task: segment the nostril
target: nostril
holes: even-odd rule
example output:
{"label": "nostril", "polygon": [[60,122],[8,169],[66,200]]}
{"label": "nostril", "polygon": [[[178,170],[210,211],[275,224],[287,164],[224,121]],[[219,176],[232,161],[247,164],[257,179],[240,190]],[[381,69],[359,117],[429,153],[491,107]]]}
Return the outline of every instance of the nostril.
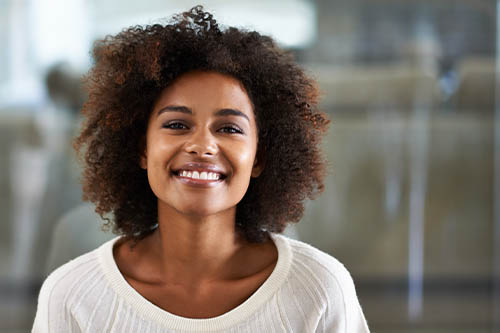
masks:
{"label": "nostril", "polygon": [[195,154],[211,156],[216,154],[217,150],[218,149],[211,145],[207,145],[197,144],[192,143],[187,145],[186,144],[185,151],[191,154]]}

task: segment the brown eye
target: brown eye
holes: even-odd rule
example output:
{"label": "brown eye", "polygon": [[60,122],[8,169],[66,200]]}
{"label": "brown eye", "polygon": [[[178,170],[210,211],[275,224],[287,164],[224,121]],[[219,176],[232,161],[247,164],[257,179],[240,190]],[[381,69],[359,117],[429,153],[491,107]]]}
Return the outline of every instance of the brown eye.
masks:
{"label": "brown eye", "polygon": [[233,134],[243,134],[243,131],[237,127],[232,125],[228,125],[221,128],[218,130],[224,133]]}
{"label": "brown eye", "polygon": [[176,121],[174,122],[170,122],[166,124],[163,125],[163,128],[178,130],[181,129],[187,129],[187,126],[180,122]]}

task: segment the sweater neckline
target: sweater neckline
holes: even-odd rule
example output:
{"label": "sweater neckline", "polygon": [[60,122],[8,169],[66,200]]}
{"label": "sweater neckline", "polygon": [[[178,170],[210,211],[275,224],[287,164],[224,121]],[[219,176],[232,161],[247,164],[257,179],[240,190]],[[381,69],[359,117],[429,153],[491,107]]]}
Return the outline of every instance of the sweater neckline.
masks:
{"label": "sweater neckline", "polygon": [[149,301],[130,286],[119,270],[113,255],[113,246],[121,237],[117,237],[103,244],[98,250],[102,268],[106,276],[112,287],[118,295],[124,298],[126,302],[146,319],[151,320],[163,327],[171,329],[197,331],[216,331],[228,328],[246,319],[254,313],[269,300],[287,279],[291,264],[292,256],[292,251],[286,237],[275,233],[270,233],[271,238],[276,246],[278,253],[278,260],[271,274],[257,290],[246,300],[241,304],[229,311],[221,315],[214,317],[201,319],[182,317],[169,312],[155,305]]}

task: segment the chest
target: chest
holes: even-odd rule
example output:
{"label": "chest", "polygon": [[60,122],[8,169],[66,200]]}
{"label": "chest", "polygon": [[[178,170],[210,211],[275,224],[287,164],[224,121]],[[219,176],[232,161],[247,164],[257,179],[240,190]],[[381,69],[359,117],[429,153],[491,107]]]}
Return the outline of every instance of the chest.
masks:
{"label": "chest", "polygon": [[167,312],[180,316],[188,318],[210,318],[219,316],[230,311],[243,303],[256,292],[269,276],[272,272],[273,266],[268,269],[264,270],[253,276],[241,280],[214,284],[206,287],[186,288],[174,285],[164,286],[145,284],[131,280],[127,281],[138,293],[149,301]]}

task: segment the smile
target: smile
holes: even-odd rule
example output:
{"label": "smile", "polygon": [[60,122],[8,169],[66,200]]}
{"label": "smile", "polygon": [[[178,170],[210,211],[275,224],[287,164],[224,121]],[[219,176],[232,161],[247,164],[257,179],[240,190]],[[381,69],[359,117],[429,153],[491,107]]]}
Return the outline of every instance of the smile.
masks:
{"label": "smile", "polygon": [[198,187],[209,187],[216,186],[224,182],[227,177],[223,169],[214,164],[209,163],[195,162],[188,162],[177,168],[173,168],[172,172],[175,178],[183,184]]}
{"label": "smile", "polygon": [[191,179],[200,180],[218,180],[223,177],[222,176],[221,174],[216,172],[202,171],[201,172],[197,171],[185,170],[181,170],[179,171],[178,172],[178,176]]}
{"label": "smile", "polygon": [[183,169],[173,172],[175,178],[182,183],[186,185],[201,188],[210,188],[217,185],[221,184],[226,177],[224,174],[208,170],[181,170]]}

